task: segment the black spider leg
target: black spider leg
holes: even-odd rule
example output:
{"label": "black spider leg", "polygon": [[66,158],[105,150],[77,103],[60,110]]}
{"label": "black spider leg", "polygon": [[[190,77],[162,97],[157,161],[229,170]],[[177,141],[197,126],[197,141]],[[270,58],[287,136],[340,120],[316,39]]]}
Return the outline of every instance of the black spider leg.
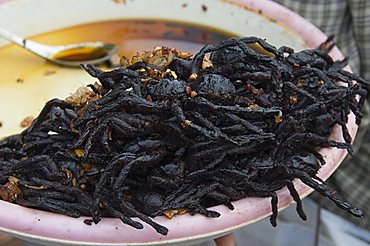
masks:
{"label": "black spider leg", "polygon": [[285,46],[281,46],[278,50],[278,52],[282,53],[280,54],[286,53],[290,54],[294,53],[294,49],[290,47]]}
{"label": "black spider leg", "polygon": [[[88,132],[89,137],[86,142],[84,149],[84,158],[87,157],[93,144],[95,139],[99,139],[99,135],[101,140],[100,142],[107,151],[107,154],[111,152],[108,141],[109,141],[109,132],[114,131],[117,135],[129,137],[138,134],[138,129],[129,124],[134,123],[140,124],[140,120],[135,118],[130,115],[123,113],[118,113],[116,114],[105,115],[106,118],[96,124],[96,126]],[[139,129],[145,132],[145,129],[140,127]],[[78,143],[84,142],[79,139]]]}
{"label": "black spider leg", "polygon": [[198,178],[201,173],[204,173],[215,168],[218,165],[223,162],[227,155],[227,152],[224,147],[220,148],[217,149],[201,151],[193,156],[191,157],[198,160],[199,159],[204,159],[206,160],[212,158],[207,156],[217,156],[214,160],[210,161],[207,161],[207,164],[201,169],[191,172],[187,175],[186,180],[193,180]]}
{"label": "black spider leg", "polygon": [[331,67],[328,68],[328,72],[330,73],[331,72],[338,72],[344,68],[348,65],[348,57],[343,58],[345,59],[334,61],[334,62]]}
{"label": "black spider leg", "polygon": [[[73,205],[62,201],[44,197],[28,197],[27,199],[23,199],[23,198],[17,200],[17,203],[23,206],[30,207],[35,207],[40,208],[44,210],[60,214],[64,214],[71,217],[77,218],[81,216],[81,213],[72,208]],[[77,204],[76,204],[78,206],[82,206]]]}
{"label": "black spider leg", "polygon": [[105,91],[104,95],[106,93],[110,90],[116,85],[116,84],[124,82],[122,80],[124,76],[133,77],[140,77],[139,73],[133,70],[123,68],[117,69],[111,71],[105,72],[99,69],[93,65],[91,64],[82,64],[81,67],[93,77],[98,78],[103,87]]}
{"label": "black spider leg", "polygon": [[[94,126],[88,133],[89,137],[87,139],[86,143],[84,147],[84,158],[86,158],[89,154],[94,142],[96,142],[97,137],[98,135],[102,135],[102,137],[101,137],[103,145],[108,152],[109,153],[110,151],[108,142],[109,128],[110,119],[109,118],[106,120],[102,120],[104,121]],[[77,142],[80,143],[81,141]]]}
{"label": "black spider leg", "polygon": [[162,110],[166,110],[166,107],[159,103],[149,101],[136,95],[136,94],[125,91],[121,91],[121,95],[117,102],[117,105],[122,108],[128,111],[132,109],[132,112],[136,112],[144,114],[156,113],[159,114]]}
{"label": "black spider leg", "polygon": [[139,84],[132,80],[130,82],[132,83],[130,84],[133,89],[133,91],[137,96],[141,98],[142,96],[141,89]]}
{"label": "black spider leg", "polygon": [[[355,85],[354,85],[348,89],[348,94],[347,98],[348,102],[348,105],[353,113],[355,114],[356,118],[356,124],[358,124],[359,125],[363,116],[361,111],[365,100],[366,100],[368,93],[367,94],[367,89],[363,88],[361,85],[357,84]],[[357,99],[357,94],[359,97],[359,99]]]}
{"label": "black spider leg", "polygon": [[333,58],[326,52],[319,49],[314,49],[310,51],[314,52],[313,53],[313,55],[316,55],[323,59],[327,64],[324,69],[324,72],[328,66],[332,66],[332,65],[334,62]]}
{"label": "black spider leg", "polygon": [[[164,105],[149,101],[145,99],[140,97],[134,93],[122,90],[116,89],[100,99],[97,100],[88,105],[85,110],[83,115],[75,124],[77,127],[83,125],[85,122],[93,119],[102,117],[106,113],[117,111],[128,111],[141,113],[145,114],[156,113],[158,114],[162,109],[165,112],[166,109]],[[103,108],[99,110],[95,109],[100,107],[104,105],[108,105]]]}
{"label": "black spider leg", "polygon": [[[64,175],[63,174],[51,157],[47,156],[37,156],[39,157],[43,157],[43,160],[39,160],[38,163],[42,172],[44,173],[46,177],[52,180],[53,179],[54,179],[60,180]],[[35,165],[34,163],[33,165]]]}
{"label": "black spider leg", "polygon": [[288,87],[292,89],[303,96],[308,98],[312,100],[312,101],[316,103],[320,101],[314,96],[305,90],[298,87],[292,83],[290,82],[284,82],[284,84],[283,85]]}
{"label": "black spider leg", "polygon": [[297,191],[296,190],[292,181],[288,181],[287,183],[287,187],[289,191],[291,196],[296,203],[296,210],[299,215],[302,219],[302,220],[306,220],[307,218],[307,217],[303,209],[302,202]]}
{"label": "black spider leg", "polygon": [[229,106],[217,105],[208,100],[204,98],[195,98],[192,103],[193,103],[202,110],[208,111],[208,110],[214,113],[223,112],[231,113],[237,115],[243,116],[244,118],[259,119],[266,119],[269,117],[273,117],[281,113],[281,108],[276,107],[266,108],[248,108],[237,106],[239,105],[233,106]]}
{"label": "black spider leg", "polygon": [[167,209],[184,208],[183,203],[184,200],[189,200],[190,196],[196,192],[196,188],[194,187],[190,184],[183,184],[177,189],[173,191],[170,195],[166,197],[161,209],[153,213],[152,216],[157,216],[163,214],[163,212],[167,210]]}
{"label": "black spider leg", "polygon": [[278,210],[278,197],[276,193],[277,192],[272,192],[269,194],[271,197],[272,214],[270,218],[270,223],[275,227],[277,226],[277,222]]}
{"label": "black spider leg", "polygon": [[109,145],[110,133],[110,129],[109,122],[107,126],[105,129],[104,129],[102,134],[101,141],[102,144],[104,149],[107,153],[111,153],[111,149]]}
{"label": "black spider leg", "polygon": [[93,77],[98,78],[99,75],[104,72],[104,71],[91,64],[80,64],[81,68],[85,70],[89,75]]}
{"label": "black spider leg", "polygon": [[314,155],[318,161],[320,165],[320,166],[324,166],[326,163],[326,162],[323,156],[321,155],[323,154],[321,154],[314,149],[308,148],[305,151]]}
{"label": "black spider leg", "polygon": [[47,187],[48,190],[54,190],[68,194],[74,196],[78,201],[79,202],[75,205],[77,206],[80,204],[85,204],[85,208],[77,207],[75,208],[78,208],[80,212],[82,211],[86,211],[90,209],[90,205],[92,202],[91,196],[85,191],[82,190],[76,187],[72,187],[66,186],[65,185],[58,182],[54,182],[34,177],[30,177],[31,182],[29,182],[19,181],[20,185],[23,186],[30,185],[43,186]]}
{"label": "black spider leg", "polygon": [[318,49],[323,51],[324,52],[329,53],[335,45],[334,41],[333,41],[335,36],[336,35],[333,34],[329,35],[325,42],[321,43],[318,48]]}
{"label": "black spider leg", "polygon": [[342,130],[342,135],[346,143],[352,144],[352,138],[350,134],[346,125],[346,122],[348,122],[349,106],[347,105],[350,104],[346,101],[343,102],[344,105],[341,105],[340,116],[340,118],[337,117],[336,122],[336,123],[340,125]]}
{"label": "black spider leg", "polygon": [[212,218],[219,217],[220,215],[217,211],[208,210],[201,205],[201,199],[205,196],[219,187],[219,185],[216,181],[208,185],[200,185],[196,187],[185,184],[176,191],[174,192],[168,197],[166,199],[161,210],[156,213],[157,214],[169,209],[180,208],[186,208],[190,210],[190,214],[194,214],[198,213]]}
{"label": "black spider leg", "polygon": [[253,133],[259,134],[262,135],[268,135],[270,136],[272,134],[265,133],[262,128],[259,127],[251,123],[247,120],[240,117],[236,115],[228,113],[224,114],[224,115],[234,122],[238,123],[244,127],[249,131]]}
{"label": "black spider leg", "polygon": [[127,201],[123,201],[123,200],[119,202],[118,203],[121,211],[124,211],[129,213],[133,216],[139,217],[138,218],[151,226],[159,233],[163,235],[167,235],[168,231],[169,230],[165,227],[155,222],[146,215],[135,209],[135,208],[132,204]]}
{"label": "black spider leg", "polygon": [[325,92],[329,86],[332,86],[334,82],[333,82],[325,72],[319,69],[315,68],[310,68],[319,78],[320,79],[324,82],[323,86],[319,87],[318,92],[321,94],[325,94]]}
{"label": "black spider leg", "polygon": [[350,134],[346,125],[348,121],[348,116],[351,110],[353,112],[356,118],[356,124],[358,124],[359,125],[363,116],[361,112],[360,113],[359,108],[357,105],[356,94],[359,93],[363,93],[361,86],[357,84],[343,90],[343,96],[341,96],[342,100],[342,104],[340,107],[340,118],[336,117],[336,123],[337,123],[341,126],[342,130],[342,134],[344,139],[346,143],[350,143],[352,142],[352,138]]}
{"label": "black spider leg", "polygon": [[[360,112],[360,107],[356,105],[359,104],[356,99],[351,97],[349,98],[348,99],[348,105],[351,110],[354,114],[356,118],[356,121],[355,121],[357,125],[360,125],[361,121],[363,117],[363,115],[361,111]],[[364,96],[363,98],[365,98]]]}
{"label": "black spider leg", "polygon": [[271,197],[271,205],[272,213],[270,217],[270,222],[272,226],[276,227],[277,225],[278,207],[278,197],[276,193],[277,192],[272,191],[254,190],[256,191],[248,192],[249,197],[250,196],[257,197],[263,197],[263,198],[267,197]]}
{"label": "black spider leg", "polygon": [[98,75],[98,78],[100,81],[108,78],[112,78],[115,82],[122,82],[122,80],[124,77],[124,76],[137,78],[141,75],[137,72],[133,70],[122,68],[118,68],[120,69],[111,70],[113,71],[104,72]]}
{"label": "black spider leg", "polygon": [[226,157],[227,156],[227,152],[223,152],[225,153],[222,153],[219,157],[208,164],[207,164],[203,170],[209,170],[214,168],[218,165],[223,162],[223,161]]}
{"label": "black spider leg", "polygon": [[230,197],[224,194],[217,191],[213,191],[209,193],[206,196],[216,200],[221,203],[228,207],[230,210],[234,210],[234,207],[231,202]]}
{"label": "black spider leg", "polygon": [[191,122],[190,121],[188,125],[187,122],[186,124],[187,120],[183,110],[179,105],[178,103],[174,102],[171,103],[170,109],[174,116],[176,116],[183,126],[183,128],[187,128],[188,127],[193,129],[199,133],[211,139],[215,139],[219,136],[218,135],[216,132],[207,130],[207,129],[195,123]]}
{"label": "black spider leg", "polygon": [[361,84],[367,91],[370,84],[370,82],[365,80],[366,79],[361,78],[359,75],[355,74],[353,74],[345,70],[339,70],[339,73],[347,77],[348,78],[356,81],[360,84]]}
{"label": "black spider leg", "polygon": [[121,166],[135,158],[135,155],[134,155],[130,153],[122,153],[114,158],[107,166],[104,171],[96,185],[95,190],[93,196],[92,211],[92,215],[94,223],[96,224],[101,220],[100,215],[100,208],[99,208],[103,193],[105,185],[106,185],[111,177],[114,177],[118,171],[120,166]]}
{"label": "black spider leg", "polygon": [[134,221],[129,217],[125,215],[121,212],[112,206],[108,201],[104,201],[103,204],[104,204],[104,208],[110,213],[110,215],[118,218],[125,224],[129,225],[137,229],[142,229],[144,228],[142,224],[138,222]]}
{"label": "black spider leg", "polygon": [[[76,197],[66,193],[58,191],[51,191],[47,189],[43,190],[37,190],[31,189],[26,187],[24,188],[21,186],[23,197],[27,196],[28,197],[37,197],[37,196],[50,198],[58,200],[63,200],[67,202],[76,202]],[[87,214],[89,213],[84,213]]]}
{"label": "black spider leg", "polygon": [[97,88],[94,84],[88,84],[87,87],[89,87],[95,94],[100,95],[102,94],[102,91]]}
{"label": "black spider leg", "polygon": [[[249,44],[258,43],[262,48],[280,58],[284,57],[283,56],[283,52],[272,45],[268,43],[263,39],[256,37],[250,36],[252,37],[241,37],[240,40],[245,43]],[[291,48],[289,49],[284,49],[283,48],[284,52],[290,53],[288,52],[294,52]]]}
{"label": "black spider leg", "polygon": [[17,162],[17,165],[14,165],[6,169],[4,169],[3,174],[6,175],[10,175],[15,172],[20,173],[27,173],[31,170],[38,169],[43,173],[43,175],[50,179],[59,179],[64,176],[58,168],[56,164],[52,159],[52,158],[46,155],[41,155],[37,156],[34,156],[24,160]]}
{"label": "black spider leg", "polygon": [[295,144],[304,143],[302,144],[307,144],[311,146],[328,147],[334,147],[342,149],[346,149],[350,151],[351,147],[351,145],[347,143],[340,143],[312,133],[295,133],[286,140],[286,144],[291,148],[295,148]]}
{"label": "black spider leg", "polygon": [[131,105],[135,106],[136,109],[141,109],[141,112],[145,110],[148,114],[148,109],[152,109],[155,113],[157,111],[155,110],[156,104],[152,102],[146,100],[140,97],[140,93],[136,93],[134,88],[134,92],[126,91],[123,85],[109,93],[103,97],[94,101],[87,106],[82,117],[75,123],[76,127],[87,121],[96,118],[101,118],[104,114],[116,111],[122,111]]}
{"label": "black spider leg", "polygon": [[320,193],[321,194],[326,197],[333,201],[338,207],[344,210],[357,217],[358,217],[362,218],[364,215],[362,211],[352,206],[348,203],[344,201],[338,196],[336,192],[331,192],[325,184],[325,183],[320,184],[312,179],[308,174],[303,171],[291,169],[287,171],[293,176],[298,178],[304,183]]}
{"label": "black spider leg", "polygon": [[7,146],[8,147],[13,147],[22,144],[22,135],[20,134],[15,134],[3,139],[0,139],[0,148]]}
{"label": "black spider leg", "polygon": [[[277,182],[273,182],[268,184],[258,183],[254,181],[250,181],[250,179],[246,173],[241,172],[237,172],[237,174],[246,176],[245,177],[245,178],[236,184],[236,187],[244,189],[244,190],[249,197],[271,197],[271,202],[272,214],[270,218],[270,222],[274,228],[277,224],[276,220],[278,215],[278,197],[275,191],[279,190],[283,187],[285,183]],[[234,173],[237,171],[233,170],[229,170]]]}
{"label": "black spider leg", "polygon": [[13,159],[15,158],[20,159],[23,157],[27,156],[27,153],[23,150],[22,149],[18,150],[12,147],[2,147],[0,150],[0,157],[3,158],[8,159],[10,161],[17,161]]}
{"label": "black spider leg", "polygon": [[323,102],[317,102],[319,103],[314,103],[309,105],[304,108],[297,110],[294,112],[295,116],[294,118],[299,119],[303,119],[312,117],[327,113],[328,111],[328,106],[330,106],[330,102],[325,103]]}
{"label": "black spider leg", "polygon": [[191,112],[190,111],[190,115],[195,118],[196,121],[199,122],[206,127],[215,133],[216,138],[219,137],[220,137],[226,140],[231,141],[227,135],[227,134],[224,133],[216,126],[209,120],[200,113],[198,112],[193,112],[195,111]]}
{"label": "black spider leg", "polygon": [[124,165],[115,181],[113,185],[113,190],[118,191],[122,186],[125,180],[131,169],[135,167],[136,166],[154,166],[160,162],[163,158],[165,156],[166,152],[163,148],[162,150],[157,150],[153,151],[153,154],[145,154],[136,158],[125,165]]}
{"label": "black spider leg", "polygon": [[327,74],[323,71],[319,69],[312,67],[303,67],[293,72],[294,77],[297,78],[304,76],[307,76],[307,74],[313,74],[313,75],[318,77],[318,79],[323,81],[324,82],[322,86],[319,87],[318,92],[320,94],[324,94],[328,87],[333,87],[334,82],[333,82]]}
{"label": "black spider leg", "polygon": [[42,124],[42,123],[45,119],[53,107],[59,107],[63,109],[68,108],[72,108],[72,106],[67,103],[63,100],[57,99],[52,99],[46,103],[44,107],[36,119],[32,122],[31,126],[22,132],[22,136],[32,134],[32,132],[34,129],[36,127]]}
{"label": "black spider leg", "polygon": [[205,166],[210,168],[215,166],[224,160],[223,155],[227,153],[227,151],[231,149],[232,143],[227,142],[223,143],[215,142],[210,142],[212,143],[208,147],[204,146],[204,148],[196,147],[196,146],[189,148],[188,153],[188,157],[193,161],[191,162],[203,163],[207,163]]}
{"label": "black spider leg", "polygon": [[84,130],[82,127],[79,131],[81,132],[79,134],[80,136],[76,142],[75,142],[74,146],[77,148],[78,148],[84,145],[84,144],[87,140],[89,138],[90,134],[94,129],[95,128],[95,124],[93,120],[90,121],[85,124]]}
{"label": "black spider leg", "polygon": [[348,84],[348,87],[352,87],[353,85],[353,80],[343,75],[338,72],[327,72],[327,75],[332,79],[335,81],[336,81]]}

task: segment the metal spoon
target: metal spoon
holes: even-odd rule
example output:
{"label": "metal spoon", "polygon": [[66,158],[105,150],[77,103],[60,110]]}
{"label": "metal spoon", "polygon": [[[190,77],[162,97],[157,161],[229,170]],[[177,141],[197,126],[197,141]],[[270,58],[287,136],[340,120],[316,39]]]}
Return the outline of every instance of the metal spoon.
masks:
{"label": "metal spoon", "polygon": [[106,62],[113,59],[117,57],[117,53],[119,49],[116,45],[108,43],[98,42],[89,42],[81,43],[59,46],[51,46],[42,44],[29,40],[23,38],[13,34],[4,29],[0,28],[0,37],[5,39],[16,44],[49,61],[62,66],[78,67],[82,64],[90,63],[91,64],[96,64]]}

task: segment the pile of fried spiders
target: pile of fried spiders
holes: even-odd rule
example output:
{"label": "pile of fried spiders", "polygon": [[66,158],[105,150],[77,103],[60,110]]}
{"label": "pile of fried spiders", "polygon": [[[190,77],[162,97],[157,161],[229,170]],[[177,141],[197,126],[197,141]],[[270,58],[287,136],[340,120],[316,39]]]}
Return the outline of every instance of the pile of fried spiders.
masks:
{"label": "pile of fried spiders", "polygon": [[[339,207],[358,217],[362,217],[363,213],[340,198],[338,194],[329,190],[326,184],[316,175],[326,161],[318,151],[323,147],[345,148],[351,153],[351,137],[346,126],[350,112],[355,115],[357,125],[361,120],[361,109],[367,94],[369,82],[343,69],[348,61],[335,61],[327,54],[333,46],[331,37],[318,48],[296,52],[285,46],[278,49],[259,38],[254,37],[230,38],[215,44],[207,45],[194,55],[163,47],[128,58],[122,58],[122,67],[107,72],[92,65],[82,65],[83,69],[99,81],[84,88],[64,100],[55,99],[48,102],[29,128],[0,142],[0,199],[22,205],[75,217],[91,216],[93,220],[85,220],[86,224],[97,223],[104,217],[116,217],[134,228],[140,229],[144,226],[130,217],[137,217],[165,236],[169,230],[151,219],[162,214],[171,217],[181,213],[200,214],[209,217],[219,217],[219,213],[207,208],[222,204],[233,210],[233,201],[247,197],[271,197],[271,225],[276,226],[278,197],[276,192],[286,186],[296,204],[299,217],[306,219],[300,198],[292,181],[298,179],[331,200]],[[328,138],[335,124],[340,125],[344,142],[339,142]]]}

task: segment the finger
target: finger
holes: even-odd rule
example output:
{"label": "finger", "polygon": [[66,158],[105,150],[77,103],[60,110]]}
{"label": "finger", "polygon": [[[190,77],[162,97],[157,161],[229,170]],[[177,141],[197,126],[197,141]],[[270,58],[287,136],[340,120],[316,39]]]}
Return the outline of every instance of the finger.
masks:
{"label": "finger", "polygon": [[0,246],[10,245],[8,243],[14,238],[8,234],[2,233],[0,233]]}
{"label": "finger", "polygon": [[214,240],[217,246],[236,246],[236,243],[234,237],[232,233],[226,235],[221,237]]}

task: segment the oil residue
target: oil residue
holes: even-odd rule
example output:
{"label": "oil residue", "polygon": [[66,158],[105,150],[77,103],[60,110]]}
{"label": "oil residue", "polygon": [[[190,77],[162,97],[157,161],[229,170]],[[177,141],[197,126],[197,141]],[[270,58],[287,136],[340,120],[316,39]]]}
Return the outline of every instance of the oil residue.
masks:
{"label": "oil residue", "polygon": [[[144,19],[130,19],[126,20],[118,20],[95,22],[66,28],[39,35],[32,38],[33,40],[51,45],[63,45],[81,42],[96,42],[98,41],[115,44],[120,48],[120,55],[131,56],[137,52],[141,52],[145,50],[151,50],[157,46],[166,46],[193,53],[198,51],[203,45],[217,42],[237,35],[226,31],[217,29],[207,26],[198,25],[190,23],[166,20]],[[94,57],[101,56],[101,50],[70,50],[70,52],[56,55],[59,60],[74,60],[78,58],[75,52],[82,56],[93,53]]]}
{"label": "oil residue", "polygon": [[86,61],[98,59],[106,56],[107,54],[106,49],[105,49],[101,47],[78,47],[80,48],[75,48],[66,50],[59,52],[50,58],[63,61]]}

